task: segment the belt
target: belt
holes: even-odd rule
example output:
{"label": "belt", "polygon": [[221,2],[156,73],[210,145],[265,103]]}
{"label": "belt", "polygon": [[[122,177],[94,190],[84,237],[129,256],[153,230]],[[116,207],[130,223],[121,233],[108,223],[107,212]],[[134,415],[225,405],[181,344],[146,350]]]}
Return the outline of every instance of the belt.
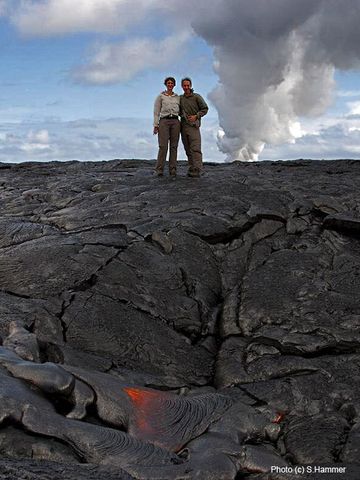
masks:
{"label": "belt", "polygon": [[167,116],[161,117],[161,119],[178,119],[178,115],[169,115]]}

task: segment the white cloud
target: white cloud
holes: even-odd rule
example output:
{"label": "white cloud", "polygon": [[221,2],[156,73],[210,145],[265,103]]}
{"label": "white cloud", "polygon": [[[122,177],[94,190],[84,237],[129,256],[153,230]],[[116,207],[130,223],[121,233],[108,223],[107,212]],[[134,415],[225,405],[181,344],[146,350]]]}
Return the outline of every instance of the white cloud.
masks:
{"label": "white cloud", "polygon": [[93,58],[89,64],[78,68],[73,73],[74,78],[78,81],[95,84],[110,84],[129,80],[139,73],[150,68],[161,68],[174,63],[174,59],[179,59],[186,43],[190,37],[189,32],[182,32],[159,41],[147,38],[137,38],[118,43],[101,45],[97,47]]}
{"label": "white cloud", "polygon": [[95,32],[121,32],[130,25],[141,22],[151,10],[157,9],[160,2],[156,0],[139,0],[135,2],[131,0],[48,0],[42,1],[24,0],[12,15],[12,21],[22,33],[30,35],[43,36],[90,31]]}
{"label": "white cloud", "polygon": [[28,138],[31,142],[46,145],[49,143],[49,134],[47,130],[43,129],[38,131],[34,132],[31,130],[28,134]]}
{"label": "white cloud", "polygon": [[338,90],[336,93],[337,96],[340,97],[359,97],[360,95],[360,90]]}
{"label": "white cloud", "polygon": [[78,159],[83,161],[104,160],[118,158],[155,158],[157,147],[156,139],[152,134],[152,120],[130,119],[110,119],[101,121],[90,120],[83,120],[68,122],[55,121],[47,124],[46,128],[42,125],[37,123],[11,124],[2,124],[0,135],[0,161],[7,162],[40,161],[50,161],[57,160],[62,161]]}
{"label": "white cloud", "polygon": [[[12,124],[0,124],[0,162],[51,161],[55,160],[64,161],[77,159],[83,161],[108,160],[116,158],[147,159],[156,159],[158,148],[158,138],[153,135],[152,118],[145,119],[133,118],[115,118],[104,120],[81,120],[69,122],[54,121],[45,125],[36,123]],[[202,140],[204,157],[205,161],[220,162],[225,158],[218,150],[216,144],[217,120],[205,118],[202,124]],[[182,160],[187,159],[180,141],[178,153],[178,158]]]}
{"label": "white cloud", "polygon": [[40,151],[45,150],[50,150],[50,146],[39,143],[25,143],[19,148],[28,154],[37,153]]}
{"label": "white cloud", "polygon": [[360,101],[356,102],[349,102],[347,105],[349,109],[349,115],[360,115]]}
{"label": "white cloud", "polygon": [[53,152],[51,145],[48,131],[44,129],[36,130],[29,129],[28,131],[27,126],[20,124],[5,124],[2,128],[8,130],[0,133],[0,160],[7,162],[16,162],[28,160],[34,160],[38,159],[38,155],[48,155],[47,159],[50,160],[50,156]]}
{"label": "white cloud", "polygon": [[[157,153],[157,139],[152,133],[152,119],[115,118],[106,120],[81,120],[69,122],[54,121],[46,124],[37,123],[29,124],[0,124],[0,161],[4,162],[81,160],[82,161],[108,160],[116,158],[147,159],[155,160]],[[258,160],[272,160],[306,158],[324,159],[350,158],[360,159],[360,120],[331,118],[316,122],[313,118],[310,122],[304,121],[300,126],[302,136],[293,142],[275,146],[266,145]],[[202,148],[205,162],[225,162],[225,157],[217,148],[216,138],[219,127],[217,120],[205,117],[202,123]],[[185,160],[186,156],[180,141],[178,160]]]}
{"label": "white cloud", "polygon": [[27,135],[27,141],[21,143],[19,146],[20,149],[27,153],[35,153],[39,152],[46,150],[51,150],[49,134],[46,129],[42,129],[37,131],[30,130]]}
{"label": "white cloud", "polygon": [[360,120],[356,126],[356,121],[347,119],[346,117],[338,118],[324,118],[322,123],[319,118],[317,126],[313,120],[308,126],[306,121],[302,128],[305,133],[293,142],[276,146],[272,145],[267,145],[260,159],[279,160],[281,159],[286,160],[302,158],[315,159],[338,159],[345,158],[360,159]]}

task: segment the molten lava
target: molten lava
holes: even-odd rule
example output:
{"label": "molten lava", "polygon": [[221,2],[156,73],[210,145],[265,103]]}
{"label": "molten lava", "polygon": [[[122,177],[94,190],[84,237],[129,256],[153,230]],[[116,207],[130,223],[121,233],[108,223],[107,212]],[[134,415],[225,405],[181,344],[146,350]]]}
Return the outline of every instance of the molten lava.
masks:
{"label": "molten lava", "polygon": [[154,411],[157,411],[159,407],[159,401],[161,401],[162,394],[158,392],[154,391],[131,387],[122,388],[130,398],[133,404],[135,413],[135,430],[138,435],[142,437],[143,435],[156,434],[157,430],[154,426],[151,425],[151,420],[154,415]]}

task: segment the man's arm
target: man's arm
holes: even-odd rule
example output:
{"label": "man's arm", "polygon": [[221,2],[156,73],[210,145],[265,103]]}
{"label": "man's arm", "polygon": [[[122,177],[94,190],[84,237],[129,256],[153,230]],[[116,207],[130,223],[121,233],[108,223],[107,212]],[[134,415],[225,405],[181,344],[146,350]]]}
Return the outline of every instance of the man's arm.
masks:
{"label": "man's arm", "polygon": [[190,115],[187,117],[188,121],[194,123],[202,117],[207,114],[208,110],[208,106],[203,98],[199,94],[195,94],[196,102],[198,107],[198,111],[196,114]]}
{"label": "man's arm", "polygon": [[197,118],[199,119],[207,114],[209,109],[207,104],[201,95],[197,94],[196,95],[197,101],[199,110],[197,114]]}

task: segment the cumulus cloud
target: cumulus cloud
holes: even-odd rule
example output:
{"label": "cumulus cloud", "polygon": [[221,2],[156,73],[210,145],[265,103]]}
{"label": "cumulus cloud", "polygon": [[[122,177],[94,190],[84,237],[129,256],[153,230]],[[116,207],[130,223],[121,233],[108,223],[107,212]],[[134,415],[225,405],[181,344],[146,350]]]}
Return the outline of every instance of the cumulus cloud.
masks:
{"label": "cumulus cloud", "polygon": [[264,154],[264,159],[271,160],[287,160],[303,158],[308,159],[352,159],[360,157],[360,128],[348,128],[341,123],[336,125],[328,127],[324,127],[315,133],[307,133],[294,143],[290,144],[284,144],[277,146],[268,146]]}
{"label": "cumulus cloud", "polygon": [[150,120],[138,119],[126,119],[117,118],[100,121],[88,120],[82,120],[66,122],[54,121],[50,123],[46,122],[46,128],[38,123],[0,124],[0,162],[46,161],[56,160],[60,161],[77,160],[85,161],[106,160],[117,158],[155,158],[157,150],[157,143],[152,134],[152,126]]}
{"label": "cumulus cloud", "polygon": [[190,37],[189,32],[179,32],[179,33],[161,40],[155,40],[148,38],[135,38],[119,43],[97,45],[95,53],[90,63],[84,66],[76,68],[73,73],[73,77],[78,81],[93,84],[108,84],[126,81],[132,78],[137,74],[149,68],[161,68],[173,63],[175,58],[179,60],[183,48]]}
{"label": "cumulus cloud", "polygon": [[23,155],[37,155],[46,151],[50,153],[51,149],[49,135],[48,131],[44,129],[36,131],[32,130],[24,131],[18,123],[15,130],[14,127],[9,128],[10,131],[0,134],[0,158],[4,153],[6,156],[6,160],[14,160],[13,155],[23,160],[28,159]]}
{"label": "cumulus cloud", "polygon": [[27,135],[26,141],[20,142],[19,145],[20,150],[22,150],[26,153],[37,153],[46,150],[51,150],[49,134],[45,128],[41,130],[37,131],[30,130]]}
{"label": "cumulus cloud", "polygon": [[141,22],[149,12],[158,8],[158,0],[139,0],[135,3],[131,0],[47,0],[43,1],[33,0],[25,0],[13,11],[12,21],[22,33],[29,35],[44,36],[83,32],[103,32],[118,33],[132,25]]}
{"label": "cumulus cloud", "polygon": [[[60,161],[79,160],[83,161],[106,160],[117,158],[155,159],[157,155],[158,145],[157,137],[153,135],[152,120],[144,118],[110,118],[112,119],[94,120],[85,119],[67,122],[58,120],[50,122],[15,123],[1,123],[0,128],[0,162],[47,161],[56,160]],[[216,119],[205,118],[202,127],[202,139],[207,161],[220,162],[225,158],[218,150],[215,142],[218,125]],[[179,160],[185,160],[186,155],[180,143],[178,155]]]}
{"label": "cumulus cloud", "polygon": [[33,132],[32,129],[28,134],[28,139],[33,143],[45,145],[49,145],[49,132],[45,129],[44,129],[37,131]]}
{"label": "cumulus cloud", "polygon": [[349,102],[348,104],[349,110],[350,108],[349,115],[352,116],[359,116],[360,114],[360,101],[355,101],[357,102]]}
{"label": "cumulus cloud", "polygon": [[279,145],[267,145],[262,157],[264,159],[276,160],[281,159],[285,160],[289,159],[306,158],[323,159],[360,158],[360,115],[352,115],[351,112],[355,106],[353,102],[349,102],[347,112],[340,116],[330,116],[315,118],[315,117],[303,119],[300,138],[293,142]]}
{"label": "cumulus cloud", "polygon": [[[63,122],[57,120],[31,123],[1,123],[0,128],[0,162],[42,161],[62,161],[75,160],[88,161],[121,158],[155,159],[157,154],[157,138],[153,136],[151,119],[114,118],[105,120],[82,120]],[[293,132],[297,136],[302,135],[296,142],[277,145],[267,145],[261,155],[261,159],[266,160],[309,158],[319,159],[360,158],[360,116],[357,118],[346,116],[341,118],[329,117],[324,121],[313,118],[303,123],[301,132]],[[202,143],[206,161],[215,162],[224,162],[224,156],[216,147],[216,134],[219,127],[217,120],[205,117],[202,126]],[[179,159],[183,161],[186,157],[181,145],[179,145]]]}

